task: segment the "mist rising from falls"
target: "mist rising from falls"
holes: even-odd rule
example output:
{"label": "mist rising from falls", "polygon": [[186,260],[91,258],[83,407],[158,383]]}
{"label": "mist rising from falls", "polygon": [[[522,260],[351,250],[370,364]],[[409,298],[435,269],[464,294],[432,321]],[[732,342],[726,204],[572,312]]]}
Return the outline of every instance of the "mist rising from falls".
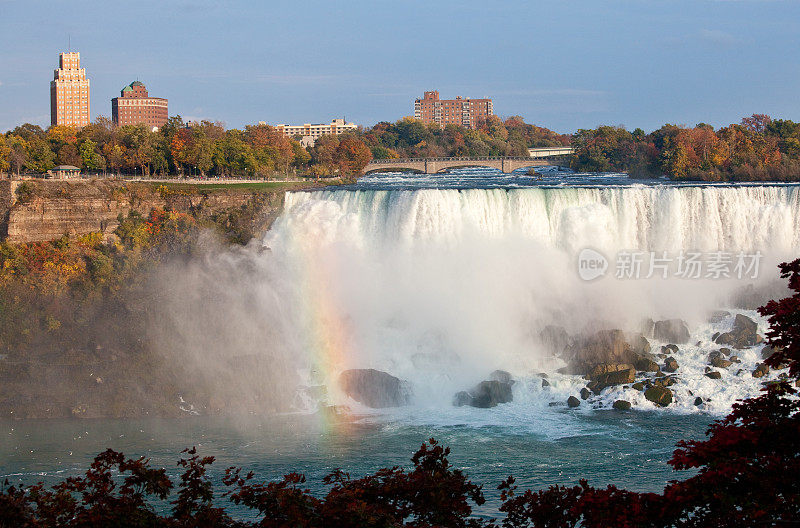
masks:
{"label": "mist rising from falls", "polygon": [[[337,388],[338,375],[347,368],[376,368],[411,382],[415,404],[451,408],[452,395],[485,378],[494,369],[508,370],[518,378],[516,402],[524,396],[536,400],[542,380],[525,381],[526,376],[555,371],[561,364],[538,340],[543,326],[556,323],[573,333],[592,328],[637,329],[642,318],[686,318],[694,339],[709,341],[714,329],[705,322],[710,309],[732,306],[731,294],[752,282],[759,288],[776,280],[775,264],[795,257],[800,249],[800,193],[797,187],[636,187],[378,191],[341,190],[288,193],[283,213],[263,239],[239,249],[216,248],[201,259],[163,270],[156,282],[161,300],[152,310],[151,339],[164,348],[166,356],[203,373],[197,383],[213,395],[225,386],[227,400],[243,394],[242,408],[267,410],[314,409],[318,401],[353,404]],[[758,280],[662,279],[621,280],[614,277],[614,256],[619,250],[664,251],[759,251],[764,255]],[[588,246],[604,253],[611,262],[607,276],[588,283],[577,273],[577,253]],[[565,391],[560,400],[580,388],[554,382],[552,389]],[[702,378],[703,361],[697,360],[697,378]],[[717,399],[728,407],[734,396]]]}
{"label": "mist rising from falls", "polygon": [[[335,375],[345,368],[377,368],[413,382],[419,400],[449,401],[454,391],[465,388],[498,368],[521,374],[552,370],[558,365],[541,348],[536,336],[545,324],[559,324],[574,332],[587,327],[636,329],[641,318],[683,317],[693,325],[702,324],[710,309],[731,305],[730,294],[748,283],[762,284],[776,277],[775,263],[794,257],[800,247],[800,194],[795,187],[638,187],[610,188],[420,190],[406,191],[321,191],[288,194],[284,213],[264,240],[292,285],[299,333],[308,357],[309,383],[325,383],[335,394]],[[620,250],[666,251],[674,256],[682,251],[762,252],[760,280],[661,279],[619,280],[614,277],[613,256]],[[611,259],[609,276],[590,283],[577,275],[577,253],[587,246],[601,251]]]}

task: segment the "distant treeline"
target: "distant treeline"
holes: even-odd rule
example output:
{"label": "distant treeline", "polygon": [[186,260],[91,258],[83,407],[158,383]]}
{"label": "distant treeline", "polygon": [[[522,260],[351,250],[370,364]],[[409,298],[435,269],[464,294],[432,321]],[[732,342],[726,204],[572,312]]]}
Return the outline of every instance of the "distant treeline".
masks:
{"label": "distant treeline", "polygon": [[394,123],[383,122],[339,136],[322,136],[311,149],[301,146],[298,137],[289,138],[270,125],[246,126],[243,130],[226,128],[219,122],[184,123],[180,116],[173,117],[155,133],[143,125],[115,127],[110,120],[101,117],[82,129],[54,125],[45,130],[36,125],[24,124],[0,136],[0,171],[44,173],[59,164],[76,166],[87,172],[105,172],[147,175],[252,176],[269,178],[294,172],[318,177],[359,175],[372,158],[527,156],[529,148],[573,145],[576,151],[569,164],[580,171],[627,171],[632,177],[668,176],[675,179],[718,181],[800,180],[800,123],[757,114],[720,129],[701,123],[692,128],[668,124],[648,134],[638,128],[631,132],[622,127],[602,126],[567,135],[524,122],[518,115],[503,120],[495,115],[479,123],[475,130],[453,124],[442,127],[406,117]]}
{"label": "distant treeline", "polygon": [[631,176],[644,177],[664,175],[681,180],[726,181],[800,181],[800,124],[789,120],[773,119],[766,115],[755,114],[731,125],[715,130],[713,126],[702,123],[690,128],[668,124],[648,134],[638,128],[631,133],[621,127],[602,126],[591,130],[580,130],[572,136],[572,144],[576,151],[572,164],[575,169],[586,171],[628,171]]}

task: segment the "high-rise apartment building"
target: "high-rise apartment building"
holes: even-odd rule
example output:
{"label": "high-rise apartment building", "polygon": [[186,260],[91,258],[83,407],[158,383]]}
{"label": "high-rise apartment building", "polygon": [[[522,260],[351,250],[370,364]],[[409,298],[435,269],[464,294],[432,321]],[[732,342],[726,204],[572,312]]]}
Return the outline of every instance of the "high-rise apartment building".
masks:
{"label": "high-rise apartment building", "polygon": [[59,68],[54,71],[54,79],[51,83],[51,124],[81,127],[88,125],[90,121],[90,81],[86,77],[85,69],[80,68],[80,52],[68,52],[59,54]]}
{"label": "high-rise apartment building", "polygon": [[112,120],[117,126],[143,124],[153,128],[161,128],[168,120],[168,99],[162,98],[150,97],[144,84],[137,80],[124,87],[121,91],[121,96],[112,99]]}
{"label": "high-rise apartment building", "polygon": [[493,115],[493,104],[491,99],[474,99],[458,97],[450,100],[440,100],[438,91],[425,91],[423,99],[415,99],[414,116],[426,123],[436,123],[442,126],[449,124],[454,124],[474,128],[479,121]]}

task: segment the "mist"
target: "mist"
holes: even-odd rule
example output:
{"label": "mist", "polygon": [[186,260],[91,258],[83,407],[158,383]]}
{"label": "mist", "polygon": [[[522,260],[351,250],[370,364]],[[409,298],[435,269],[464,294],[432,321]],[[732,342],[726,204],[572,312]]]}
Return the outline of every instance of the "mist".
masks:
{"label": "mist", "polygon": [[[692,329],[704,323],[713,308],[754,307],[783,292],[775,266],[798,250],[797,192],[789,187],[725,188],[638,187],[609,189],[441,190],[399,191],[323,191],[288,194],[285,211],[267,235],[243,248],[210,247],[199,258],[163,267],[150,282],[160,301],[150,312],[147,339],[161,351],[166,362],[197,380],[186,400],[202,399],[211,411],[227,408],[252,412],[315,411],[318,404],[354,403],[340,392],[336,379],[345,368],[376,368],[410,382],[416,403],[449,405],[453,395],[500,368],[520,376],[553,371],[563,364],[540,343],[539,332],[547,325],[560,325],[572,334],[605,327],[637,332],[642,319],[684,318]],[[614,257],[620,250],[667,252],[691,251],[762,252],[757,277],[720,279],[650,278],[616,279]],[[577,253],[585,247],[594,248],[610,259],[606,276],[593,281],[582,280],[577,271]]]}

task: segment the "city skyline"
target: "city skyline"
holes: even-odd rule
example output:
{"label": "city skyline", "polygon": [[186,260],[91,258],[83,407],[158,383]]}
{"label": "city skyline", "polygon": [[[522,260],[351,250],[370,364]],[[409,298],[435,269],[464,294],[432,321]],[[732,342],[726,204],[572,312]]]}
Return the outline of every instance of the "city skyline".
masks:
{"label": "city skyline", "polygon": [[[71,50],[81,51],[82,65],[92,74],[91,117],[110,116],[110,102],[124,82],[142,77],[153,91],[171,98],[171,115],[225,122],[230,128],[256,123],[324,122],[335,114],[365,126],[413,115],[413,101],[425,90],[492,98],[497,116],[521,115],[528,121],[562,132],[606,124],[653,129],[664,123],[724,125],[756,112],[798,120],[800,103],[794,94],[800,82],[800,68],[779,58],[800,44],[800,5],[781,1],[677,1],[492,4],[470,1],[437,3],[420,16],[421,2],[409,2],[400,7],[382,3],[353,2],[341,7],[313,1],[301,13],[286,6],[213,1],[157,3],[163,18],[147,19],[149,1],[129,6],[76,2],[69,5],[1,0],[0,41],[7,52],[0,55],[0,131],[9,130],[24,122],[48,125],[47,84],[54,56],[71,40]],[[440,25],[436,21],[456,7],[458,25]],[[136,33],[121,45],[124,36],[115,20],[124,20]]]}

